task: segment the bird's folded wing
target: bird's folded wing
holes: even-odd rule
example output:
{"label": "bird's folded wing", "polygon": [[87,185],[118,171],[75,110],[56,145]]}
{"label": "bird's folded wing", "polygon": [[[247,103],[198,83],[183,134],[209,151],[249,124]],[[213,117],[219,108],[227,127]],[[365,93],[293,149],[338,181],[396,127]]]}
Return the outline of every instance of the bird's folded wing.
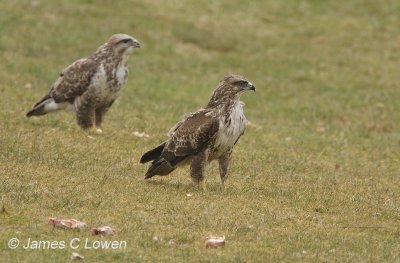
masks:
{"label": "bird's folded wing", "polygon": [[94,76],[98,69],[98,63],[94,59],[90,58],[84,58],[76,61],[65,69],[60,75],[58,79],[54,84],[50,92],[50,96],[57,102],[67,101],[73,99],[78,96],[82,95],[87,89],[92,81],[92,77]]}
{"label": "bird's folded wing", "polygon": [[175,156],[185,156],[195,154],[206,148],[214,137],[218,130],[219,125],[219,121],[217,117],[213,116],[206,110],[201,110],[197,112],[185,117],[185,119],[178,124],[170,134],[170,138],[164,150],[164,151],[173,152]]}

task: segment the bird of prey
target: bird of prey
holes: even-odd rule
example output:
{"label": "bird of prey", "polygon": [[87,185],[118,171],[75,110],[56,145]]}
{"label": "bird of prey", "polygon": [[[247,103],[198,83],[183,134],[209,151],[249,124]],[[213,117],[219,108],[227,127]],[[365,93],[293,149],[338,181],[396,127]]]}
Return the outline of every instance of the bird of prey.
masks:
{"label": "bird of prey", "polygon": [[129,56],[135,49],[140,47],[140,43],[134,38],[126,34],[115,34],[110,37],[107,42],[98,48],[97,51],[88,57],[77,60],[60,73],[58,78],[49,91],[42,99],[38,101],[26,115],[27,117],[43,115],[60,110],[75,109],[78,124],[83,129],[93,128],[95,125],[98,133],[102,133],[101,125],[104,115],[119,95],[121,89],[127,79],[128,74],[127,61]]}
{"label": "bird of prey", "polygon": [[218,160],[220,177],[223,186],[228,176],[228,172],[232,156],[233,147],[244,132],[247,122],[243,110],[244,103],[240,101],[240,97],[243,92],[251,90],[255,91],[255,86],[244,77],[236,75],[228,75],[221,80],[214,91],[210,100],[207,106],[193,113],[186,114],[181,121],[174,126],[169,132],[167,140],[155,148],[145,153],[141,158],[140,163],[152,162],[145,176],[145,180],[156,175],[166,176],[178,167],[186,164],[190,164],[190,175],[195,183],[205,189],[204,173],[207,165],[214,160]]}

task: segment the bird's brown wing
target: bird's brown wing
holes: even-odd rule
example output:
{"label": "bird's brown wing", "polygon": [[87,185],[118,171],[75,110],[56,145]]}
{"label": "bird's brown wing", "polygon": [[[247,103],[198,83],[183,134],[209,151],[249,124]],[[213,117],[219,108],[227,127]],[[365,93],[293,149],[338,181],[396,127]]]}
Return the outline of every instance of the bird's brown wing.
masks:
{"label": "bird's brown wing", "polygon": [[219,121],[209,110],[201,110],[185,117],[184,120],[177,124],[170,133],[170,138],[167,142],[163,151],[162,155],[168,157],[171,155],[178,157],[183,157],[196,154],[206,148],[214,137],[218,130],[219,125]]}
{"label": "bird's brown wing", "polygon": [[173,171],[179,163],[183,161],[190,156],[196,155],[198,153],[207,148],[217,133],[219,125],[219,120],[213,115],[211,111],[203,109],[191,114],[185,116],[183,120],[173,127],[169,133],[170,139],[159,146],[143,155],[141,159],[141,163],[153,160],[153,161],[145,175],[146,179],[150,178],[155,175],[166,175]]}
{"label": "bird's brown wing", "polygon": [[57,102],[70,101],[72,102],[74,98],[83,94],[87,89],[90,84],[93,77],[97,71],[98,67],[98,62],[93,59],[89,57],[77,60],[69,66],[62,72],[57,80],[53,85],[49,92],[45,97],[51,97]]}

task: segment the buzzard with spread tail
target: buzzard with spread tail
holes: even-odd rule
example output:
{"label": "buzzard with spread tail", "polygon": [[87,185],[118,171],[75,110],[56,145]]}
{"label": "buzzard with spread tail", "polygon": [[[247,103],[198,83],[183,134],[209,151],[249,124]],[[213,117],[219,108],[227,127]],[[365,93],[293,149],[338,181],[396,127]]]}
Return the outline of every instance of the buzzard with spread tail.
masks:
{"label": "buzzard with spread tail", "polygon": [[145,153],[141,158],[140,163],[152,162],[145,176],[145,180],[156,175],[167,175],[180,166],[186,164],[190,164],[190,174],[193,180],[197,185],[202,184],[203,189],[205,189],[204,174],[207,164],[214,160],[218,160],[220,176],[223,185],[226,180],[231,160],[233,147],[244,132],[247,122],[243,110],[244,103],[240,101],[240,97],[243,92],[251,90],[255,91],[255,86],[242,76],[234,75],[229,75],[219,82],[219,83],[206,107],[195,112],[185,115],[183,119],[172,128],[169,133],[169,139],[153,149]]}
{"label": "buzzard with spread tail", "polygon": [[125,34],[116,34],[110,37],[108,41],[97,49],[91,56],[77,60],[61,72],[57,80],[46,95],[34,105],[32,109],[26,114],[27,117],[44,115],[53,112],[70,108],[75,110],[79,126],[83,129],[87,129],[96,126],[96,132],[102,133],[101,124],[105,114],[119,95],[121,89],[127,79],[128,74],[127,61],[129,56],[135,48],[140,48],[140,43],[134,38]]}

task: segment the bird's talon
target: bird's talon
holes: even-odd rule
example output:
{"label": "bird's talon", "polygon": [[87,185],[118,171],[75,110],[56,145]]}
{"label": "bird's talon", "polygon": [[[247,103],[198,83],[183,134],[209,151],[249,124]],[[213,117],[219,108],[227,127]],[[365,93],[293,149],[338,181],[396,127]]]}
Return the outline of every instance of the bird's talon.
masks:
{"label": "bird's talon", "polygon": [[202,191],[207,191],[207,189],[205,181],[204,180],[200,183],[200,187]]}

